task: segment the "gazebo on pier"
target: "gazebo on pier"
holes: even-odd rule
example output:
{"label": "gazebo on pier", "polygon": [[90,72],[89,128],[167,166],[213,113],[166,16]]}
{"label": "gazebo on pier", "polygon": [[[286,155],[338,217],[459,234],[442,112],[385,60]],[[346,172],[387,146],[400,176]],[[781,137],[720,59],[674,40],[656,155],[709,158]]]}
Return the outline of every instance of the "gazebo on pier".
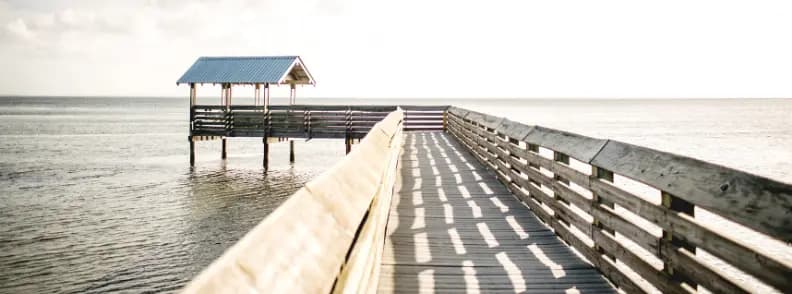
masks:
{"label": "gazebo on pier", "polygon": [[[448,106],[382,105],[297,105],[296,99],[296,85],[314,85],[315,81],[299,56],[279,56],[275,57],[200,57],[176,83],[190,85],[190,133],[188,137],[190,148],[190,164],[195,165],[195,141],[220,139],[222,143],[221,159],[226,159],[227,137],[252,137],[263,138],[263,167],[268,170],[269,143],[290,141],[290,161],[294,162],[294,139],[300,138],[307,139],[319,138],[344,139],[347,154],[351,151],[353,142],[362,138],[380,121],[390,113],[400,108],[404,111],[404,131],[444,130],[445,126],[445,111]],[[221,85],[219,104],[197,105],[196,86],[205,84]],[[232,105],[232,89],[234,85],[254,86],[254,105]],[[270,87],[288,85],[290,89],[289,102],[285,105],[274,105],[270,103]]]}
{"label": "gazebo on pier", "polygon": [[[212,125],[212,121],[199,121],[199,125],[196,124],[197,89],[197,85],[209,84],[221,86],[219,109],[214,109],[226,114],[231,112],[232,102],[232,87],[236,85],[249,85],[254,87],[254,108],[266,112],[270,105],[270,86],[290,85],[289,105],[296,104],[296,85],[315,85],[315,81],[299,56],[259,56],[255,57],[200,57],[182,76],[176,84],[190,84],[190,134],[189,138],[190,146],[190,164],[194,165],[195,158],[194,141],[210,140],[218,138],[222,139],[222,158],[226,159],[226,138],[231,134],[217,132],[217,135],[211,132],[207,135],[195,134],[197,129],[204,129],[210,132],[212,127],[220,127],[220,125]],[[290,142],[291,158],[293,162],[293,142]],[[201,118],[207,118],[212,114],[200,113]],[[265,147],[268,139],[264,136]],[[223,121],[224,128],[227,121]],[[263,86],[263,97],[261,90]]]}

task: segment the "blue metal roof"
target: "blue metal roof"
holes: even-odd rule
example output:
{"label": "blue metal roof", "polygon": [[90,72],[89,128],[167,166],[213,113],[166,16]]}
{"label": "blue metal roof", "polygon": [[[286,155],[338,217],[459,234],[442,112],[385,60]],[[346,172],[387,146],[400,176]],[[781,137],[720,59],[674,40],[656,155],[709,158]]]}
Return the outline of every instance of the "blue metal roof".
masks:
{"label": "blue metal roof", "polygon": [[239,84],[266,83],[275,84],[284,82],[284,78],[291,69],[292,71],[296,61],[309,82],[301,82],[313,84],[313,80],[303,65],[299,56],[260,56],[258,57],[200,57],[183,75],[177,82],[177,84],[186,83],[224,83]]}

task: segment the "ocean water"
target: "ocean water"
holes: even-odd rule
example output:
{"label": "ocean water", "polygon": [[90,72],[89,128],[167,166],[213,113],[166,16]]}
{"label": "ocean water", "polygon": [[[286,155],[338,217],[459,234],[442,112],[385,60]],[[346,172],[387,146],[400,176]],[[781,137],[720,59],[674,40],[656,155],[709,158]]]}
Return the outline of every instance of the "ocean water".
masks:
{"label": "ocean water", "polygon": [[[344,143],[336,140],[296,141],[296,164],[288,164],[288,144],[272,144],[270,170],[266,175],[261,168],[261,139],[229,139],[228,161],[220,161],[220,141],[198,142],[196,168],[189,168],[187,133],[187,98],[0,97],[0,293],[151,291],[176,291],[307,181],[344,156]],[[453,104],[523,122],[572,131],[585,135],[619,140],[698,158],[790,183],[792,177],[792,99],[650,100],[434,100],[300,99],[300,103],[345,104]],[[773,244],[780,255],[792,255],[788,246]],[[204,103],[216,103],[215,99],[205,99]],[[249,103],[245,98],[234,102]]]}

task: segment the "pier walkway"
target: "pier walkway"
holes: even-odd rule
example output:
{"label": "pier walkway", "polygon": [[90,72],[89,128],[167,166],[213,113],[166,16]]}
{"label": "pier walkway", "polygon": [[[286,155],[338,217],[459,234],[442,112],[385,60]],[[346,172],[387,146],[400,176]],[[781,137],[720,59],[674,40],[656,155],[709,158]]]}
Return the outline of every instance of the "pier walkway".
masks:
{"label": "pier walkway", "polygon": [[482,165],[451,136],[442,132],[412,132],[406,134],[400,162],[400,176],[393,199],[389,218],[378,286],[381,293],[413,293],[418,292],[463,293],[562,293],[568,290],[589,293],[614,293],[614,289],[593,266],[585,262],[566,245],[500,182],[493,173]]}
{"label": "pier walkway", "polygon": [[[220,140],[220,159],[226,159],[228,138],[261,138],[263,172],[269,170],[269,144],[289,142],[289,162],[295,162],[294,139],[343,139],[347,156],[302,187],[185,287],[184,293],[371,293],[375,292],[564,293],[694,293],[705,289],[713,293],[792,292],[792,259],[792,185],[688,157],[608,139],[599,139],[535,125],[528,125],[497,116],[448,105],[296,105],[296,88],[316,83],[299,56],[250,56],[246,57],[200,57],[176,83],[190,85],[189,130],[190,166],[195,165],[197,142]],[[197,87],[206,84],[221,86],[220,104],[198,104]],[[252,87],[253,105],[232,104],[232,87]],[[288,106],[270,104],[270,87],[289,86]],[[708,216],[721,219],[716,227],[704,220]],[[774,251],[757,244],[776,244]],[[765,241],[746,243],[745,238]]]}

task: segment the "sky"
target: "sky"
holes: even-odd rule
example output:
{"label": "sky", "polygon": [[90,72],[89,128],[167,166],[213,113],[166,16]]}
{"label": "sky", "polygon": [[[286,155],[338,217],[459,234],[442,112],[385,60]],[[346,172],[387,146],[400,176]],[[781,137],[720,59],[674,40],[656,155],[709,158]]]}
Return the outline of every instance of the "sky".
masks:
{"label": "sky", "polygon": [[[199,56],[227,56],[300,55],[318,84],[298,89],[298,96],[380,98],[396,97],[597,98],[627,98],[792,97],[792,1],[667,0],[663,1],[532,1],[528,0],[454,1],[405,0],[395,1],[365,0],[287,0],[265,1],[227,0],[210,1],[188,0],[109,1],[102,0],[0,0],[0,95],[135,96],[184,96],[189,92],[186,85],[176,86],[175,82]],[[199,95],[219,95],[219,88],[199,88]],[[235,95],[253,94],[249,87],[235,90]],[[276,96],[288,95],[286,86],[272,92]]]}

